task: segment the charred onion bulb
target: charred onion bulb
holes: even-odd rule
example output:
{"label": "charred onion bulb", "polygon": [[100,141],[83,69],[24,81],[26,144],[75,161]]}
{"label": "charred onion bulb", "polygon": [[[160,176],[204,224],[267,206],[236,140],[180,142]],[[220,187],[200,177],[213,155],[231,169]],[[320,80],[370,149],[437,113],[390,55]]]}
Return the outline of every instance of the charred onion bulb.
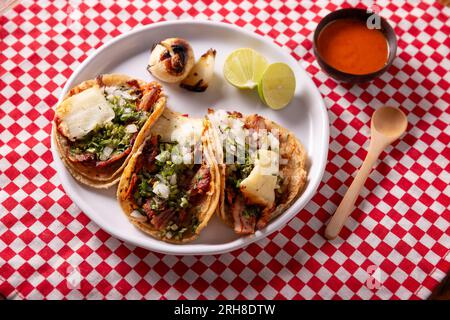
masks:
{"label": "charred onion bulb", "polygon": [[180,82],[188,75],[195,63],[194,53],[192,48],[186,40],[179,38],[168,38],[155,45],[151,53],[149,62],[147,69],[152,75],[162,81],[170,83]]}

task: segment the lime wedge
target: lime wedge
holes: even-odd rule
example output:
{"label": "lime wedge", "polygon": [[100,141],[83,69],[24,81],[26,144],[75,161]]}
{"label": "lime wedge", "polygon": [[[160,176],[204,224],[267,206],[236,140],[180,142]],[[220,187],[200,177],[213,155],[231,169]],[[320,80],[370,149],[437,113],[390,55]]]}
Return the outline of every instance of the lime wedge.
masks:
{"label": "lime wedge", "polygon": [[250,48],[241,48],[233,51],[226,59],[223,70],[225,79],[232,85],[241,89],[252,89],[256,87],[260,80],[262,75],[268,64],[267,60],[262,55]]}
{"label": "lime wedge", "polygon": [[273,109],[281,109],[288,105],[294,96],[296,84],[295,76],[291,68],[286,63],[273,63],[266,68],[258,85],[258,93],[262,101],[268,106]]}

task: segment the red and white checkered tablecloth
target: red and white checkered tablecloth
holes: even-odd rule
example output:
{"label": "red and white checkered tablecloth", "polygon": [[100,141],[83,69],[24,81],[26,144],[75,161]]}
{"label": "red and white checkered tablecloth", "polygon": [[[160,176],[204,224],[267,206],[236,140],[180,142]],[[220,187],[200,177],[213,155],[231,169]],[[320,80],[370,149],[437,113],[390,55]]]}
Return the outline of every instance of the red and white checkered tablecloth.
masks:
{"label": "red and white checkered tablecloth", "polygon": [[[389,72],[370,84],[350,86],[336,83],[321,71],[312,54],[312,34],[319,20],[331,11],[342,7],[370,5],[371,1],[211,1],[178,0],[166,1],[36,1],[25,0],[0,18],[0,293],[12,299],[103,299],[162,299],[216,299],[410,299],[425,298],[450,270],[450,211],[450,147],[449,71],[450,67],[450,10],[434,1],[376,1],[380,14],[391,22],[398,36],[398,56]],[[284,228],[266,239],[234,252],[215,256],[181,257],[158,254],[123,243],[98,228],[66,195],[53,167],[50,149],[50,133],[55,104],[65,82],[78,65],[97,47],[134,27],[159,21],[192,18],[225,21],[262,34],[287,48],[312,77],[325,99],[331,124],[330,152],[323,181],[312,201]],[[368,143],[370,117],[375,108],[385,104],[399,106],[407,113],[410,124],[406,135],[383,155],[367,182],[360,199],[340,238],[332,243],[322,237],[325,223],[336,208],[366,154]]]}

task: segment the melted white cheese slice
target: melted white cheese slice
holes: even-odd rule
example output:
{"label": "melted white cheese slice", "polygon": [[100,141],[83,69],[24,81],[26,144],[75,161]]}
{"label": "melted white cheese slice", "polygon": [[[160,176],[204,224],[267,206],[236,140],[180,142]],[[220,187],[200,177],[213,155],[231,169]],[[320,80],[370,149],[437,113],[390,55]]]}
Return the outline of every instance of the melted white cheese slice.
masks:
{"label": "melted white cheese slice", "polygon": [[203,127],[202,119],[186,117],[176,113],[166,108],[160,118],[156,121],[152,127],[151,132],[160,136],[161,136],[161,141],[166,142],[177,142],[181,145],[195,145],[201,138]]}
{"label": "melted white cheese slice", "polygon": [[177,141],[181,145],[189,145],[191,146],[195,144],[200,141],[203,127],[201,119],[190,119],[190,121],[180,122],[178,127],[171,133],[170,141]]}
{"label": "melted white cheese slice", "polygon": [[240,189],[246,199],[251,203],[271,207],[275,200],[275,189],[277,185],[277,177],[279,170],[279,154],[270,150],[258,150],[255,161],[255,166],[247,178],[241,181],[240,185]]}
{"label": "melted white cheese slice", "polygon": [[59,128],[67,138],[73,141],[82,138],[97,126],[110,122],[116,116],[110,104],[104,96],[102,91],[97,87],[92,87],[70,97],[63,101],[56,111],[56,115],[60,120]]}

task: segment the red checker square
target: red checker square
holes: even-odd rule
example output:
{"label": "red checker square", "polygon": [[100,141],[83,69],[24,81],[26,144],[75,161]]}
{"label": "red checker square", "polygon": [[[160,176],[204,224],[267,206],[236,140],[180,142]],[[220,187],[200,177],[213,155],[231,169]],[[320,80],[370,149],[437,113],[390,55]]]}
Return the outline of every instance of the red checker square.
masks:
{"label": "red checker square", "polygon": [[58,233],[58,237],[66,243],[70,242],[70,240],[72,240],[75,235],[68,229],[64,229],[60,232]]}
{"label": "red checker square", "polygon": [[[305,285],[299,278],[295,277],[288,282],[288,283],[295,291],[299,292]],[[262,290],[258,290],[259,292]]]}
{"label": "red checker square", "polygon": [[13,214],[9,213],[7,213],[2,217],[0,221],[2,222],[2,223],[7,229],[5,233],[9,231],[14,225],[16,223],[19,221]]}
{"label": "red checker square", "polygon": [[449,206],[448,205],[450,202],[450,197],[444,194],[445,193],[440,193],[438,197],[435,199],[439,202],[445,206]]}
{"label": "red checker square", "polygon": [[26,245],[30,244],[30,242],[36,238],[36,235],[28,229],[24,231],[18,236]]}
{"label": "red checker square", "polygon": [[[336,293],[344,286],[344,283],[337,277],[334,276],[330,277],[326,283],[326,284],[332,291],[332,292]],[[337,296],[339,295],[335,294],[335,297],[339,297]]]}
{"label": "red checker square", "polygon": [[130,254],[130,250],[125,246],[122,243],[114,252],[115,254],[122,259],[124,259]]}
{"label": "red checker square", "polygon": [[[294,256],[299,252],[300,248],[294,242],[290,241],[286,243],[286,244],[283,248],[283,250],[287,252],[290,256]],[[292,239],[293,236],[289,237],[288,238],[288,239]]]}
{"label": "red checker square", "polygon": [[160,279],[155,285],[155,289],[160,292],[160,293],[164,295],[171,287],[164,279]]}
{"label": "red checker square", "polygon": [[[185,273],[189,271],[190,269],[187,265],[180,261],[179,261],[172,267],[172,271],[174,271],[178,276],[182,277]],[[197,266],[193,265],[191,269],[196,271],[199,274],[203,273],[206,269],[206,265],[205,267],[204,264],[197,261],[197,263],[196,261]],[[201,272],[198,268],[199,266],[202,270]]]}
{"label": "red checker square", "polygon": [[388,234],[389,234],[389,230],[385,227],[380,224],[377,224],[374,228],[372,232],[376,235],[381,239],[385,239]]}
{"label": "red checker square", "polygon": [[264,268],[264,266],[261,262],[256,259],[252,259],[247,266],[247,267],[253,271],[253,272],[258,273]]}
{"label": "red checker square", "polygon": [[273,242],[269,242],[271,243],[268,243],[265,249],[265,250],[269,255],[274,256],[279,252],[281,248],[275,243]]}
{"label": "red checker square", "polygon": [[228,283],[223,279],[219,277],[215,279],[211,284],[219,293],[221,293],[225,290],[228,285]]}
{"label": "red checker square", "polygon": [[69,294],[73,290],[70,287],[69,283],[64,279],[57,285],[56,285],[55,289],[59,291],[61,294],[65,296]]}
{"label": "red checker square", "polygon": [[7,264],[4,264],[0,266],[0,277],[3,279],[8,279],[13,273],[14,275],[15,270],[11,265]]}
{"label": "red checker square", "polygon": [[64,245],[58,250],[57,254],[61,256],[62,257],[68,257],[74,253],[74,252],[68,245]]}
{"label": "red checker square", "polygon": [[398,243],[395,246],[395,250],[396,250],[401,254],[404,256],[408,256],[407,255],[412,249],[412,247],[405,242],[401,238]]}
{"label": "red checker square", "polygon": [[[196,271],[199,274],[201,274],[207,270],[208,268],[204,263],[200,261],[196,261],[192,266],[191,269]],[[238,271],[241,264],[243,269],[244,267],[245,266],[236,259],[231,263],[230,268],[235,269],[233,268],[237,268]],[[233,263],[237,262],[236,263],[236,264]]]}
{"label": "red checker square", "polygon": [[317,233],[311,228],[307,225],[305,225],[300,229],[299,234],[304,237],[304,238],[309,240],[310,239]]}
{"label": "red checker square", "polygon": [[312,257],[305,262],[304,267],[311,272],[311,273],[316,274],[316,272],[320,269],[321,265],[317,260]]}
{"label": "red checker square", "polygon": [[150,291],[151,287],[151,286],[148,282],[143,279],[142,279],[137,283],[136,284],[134,288],[140,293],[144,296],[145,295]]}
{"label": "red checker square", "polygon": [[[370,233],[370,231],[362,225],[359,225],[355,231],[354,231],[356,235],[358,235],[361,239],[365,239]],[[345,228],[345,230],[343,234],[341,235],[345,235],[345,238],[343,239],[347,239],[352,233],[348,228]],[[365,216],[363,215],[365,214],[360,213],[360,214],[355,216],[360,224],[363,220]]]}
{"label": "red checker square", "polygon": [[95,250],[95,253],[99,255],[102,259],[105,259],[109,257],[112,253],[111,249],[106,246],[106,245],[103,244]]}
{"label": "red checker square", "polygon": [[153,268],[155,272],[157,272],[160,276],[164,276],[170,269],[166,264],[161,261],[159,261]]}
{"label": "red checker square", "polygon": [[[180,293],[184,293],[185,292],[189,289],[191,285],[186,281],[184,279],[180,278],[174,283],[173,287],[177,289]],[[201,292],[208,288],[208,284],[206,282],[206,287],[205,287],[204,283],[205,281],[202,279],[196,279],[192,285],[197,291]]]}
{"label": "red checker square", "polygon": [[[412,196],[407,193],[406,193],[399,199],[402,200],[408,207],[412,207],[417,200]],[[407,218],[410,219],[410,217]]]}
{"label": "red checker square", "polygon": [[[11,249],[10,247],[6,247],[4,250],[0,251],[0,254],[3,260],[7,262],[11,259],[16,256],[16,252]],[[15,239],[10,237],[10,242],[4,241],[6,240],[5,239],[4,234],[6,234],[8,231],[1,235],[0,238],[0,239],[8,245],[10,244],[8,243],[12,242],[11,239]]]}
{"label": "red checker square", "polygon": [[85,244],[83,244],[77,251],[77,252],[82,258],[86,259],[94,252],[90,247]]}
{"label": "red checker square", "polygon": [[431,248],[433,252],[442,257],[447,255],[448,253],[448,248],[447,246],[442,244],[438,242],[436,242]]}
{"label": "red checker square", "polygon": [[111,272],[112,268],[111,266],[104,261],[101,261],[95,268],[95,270],[103,277],[105,277]]}
{"label": "red checker square", "polygon": [[[151,269],[149,265],[142,261],[139,261],[133,268],[133,270],[142,277],[144,277]],[[178,275],[178,273],[176,270],[176,265],[174,268],[174,270]]]}
{"label": "red checker square", "polygon": [[286,283],[286,282],[277,275],[276,275],[270,280],[270,284],[275,290],[279,291],[283,289],[285,287]]}
{"label": "red checker square", "polygon": [[437,240],[441,238],[444,233],[442,230],[437,227],[433,225],[427,230],[427,234],[429,234],[432,238]]}
{"label": "red checker square", "polygon": [[[15,183],[11,182],[3,188],[3,191],[10,195],[14,195],[19,189],[19,188]],[[8,199],[6,199],[4,203],[6,203]]]}
{"label": "red checker square", "polygon": [[[55,255],[55,251],[50,248],[50,247],[47,246],[38,252],[39,256],[41,256],[44,260],[48,261],[49,260]],[[39,237],[41,238],[41,234]]]}
{"label": "red checker square", "polygon": [[25,280],[17,286],[16,291],[16,292],[20,292],[20,297],[27,297],[27,295],[31,293],[35,288],[33,285],[26,280]]}
{"label": "red checker square", "polygon": [[80,222],[82,224],[86,226],[87,225],[92,221],[83,213],[81,214],[77,216],[76,215],[76,220]]}
{"label": "red checker square", "polygon": [[267,265],[267,266],[270,270],[276,274],[277,274],[283,269],[283,265],[275,259],[272,259]]}
{"label": "red checker square", "polygon": [[403,281],[401,285],[407,289],[412,292],[415,292],[420,287],[420,283],[412,278],[413,277],[409,277]]}
{"label": "red checker square", "polygon": [[89,241],[93,236],[92,232],[91,232],[87,229],[85,228],[81,230],[77,233],[77,237],[82,241],[85,242],[85,243]]}
{"label": "red checker square", "polygon": [[[204,292],[208,289],[209,285],[209,283],[204,279],[200,277],[196,279],[195,280],[192,284],[192,285],[196,290],[200,292]],[[235,278],[238,279],[240,278]]]}
{"label": "red checker square", "polygon": [[370,245],[368,243],[362,242],[358,247],[358,251],[360,251],[363,255],[367,257],[371,255],[371,254],[374,250],[374,248]]}
{"label": "red checker square", "polygon": [[[0,235],[0,239],[7,245],[10,245],[15,239],[15,235],[12,231],[8,230],[7,230]],[[3,251],[4,252],[6,249]]]}
{"label": "red checker square", "polygon": [[317,276],[313,275],[310,280],[305,284],[315,292],[319,292],[323,287],[324,285],[323,281],[319,278]]}
{"label": "red checker square", "polygon": [[99,292],[105,296],[107,296],[109,292],[113,289],[113,287],[107,280],[103,279],[94,287],[99,291]]}
{"label": "red checker square", "polygon": [[[299,272],[302,268],[302,266],[300,262],[298,262],[295,258],[291,258],[285,265],[284,268],[288,270],[292,273],[295,274]],[[253,268],[251,269],[254,271],[255,271]]]}
{"label": "red checker square", "polygon": [[25,213],[20,219],[21,223],[27,227],[28,228],[30,228],[37,220],[37,218],[33,215],[29,213]]}
{"label": "red checker square", "polygon": [[132,288],[132,287],[125,279],[121,279],[115,286],[115,289],[121,293],[121,294],[125,296]]}
{"label": "red checker square", "polygon": [[333,274],[334,274],[338,271],[341,266],[341,265],[336,262],[331,258],[327,259],[323,265],[325,268]]}
{"label": "red checker square", "polygon": [[383,242],[382,242],[376,247],[376,251],[378,251],[382,256],[386,257],[390,256],[389,255],[393,250],[394,249],[387,244]]}
{"label": "red checker square", "polygon": [[35,270],[28,262],[24,262],[17,270],[20,274],[22,276],[27,279],[28,278],[35,272]]}
{"label": "red checker square", "polygon": [[399,266],[405,273],[410,274],[415,269],[416,265],[416,264],[411,262],[409,259],[405,258],[400,262]]}
{"label": "red checker square", "polygon": [[16,291],[16,289],[9,283],[5,281],[1,281],[3,282],[0,282],[0,291],[5,297],[9,297],[9,296],[14,294]]}

